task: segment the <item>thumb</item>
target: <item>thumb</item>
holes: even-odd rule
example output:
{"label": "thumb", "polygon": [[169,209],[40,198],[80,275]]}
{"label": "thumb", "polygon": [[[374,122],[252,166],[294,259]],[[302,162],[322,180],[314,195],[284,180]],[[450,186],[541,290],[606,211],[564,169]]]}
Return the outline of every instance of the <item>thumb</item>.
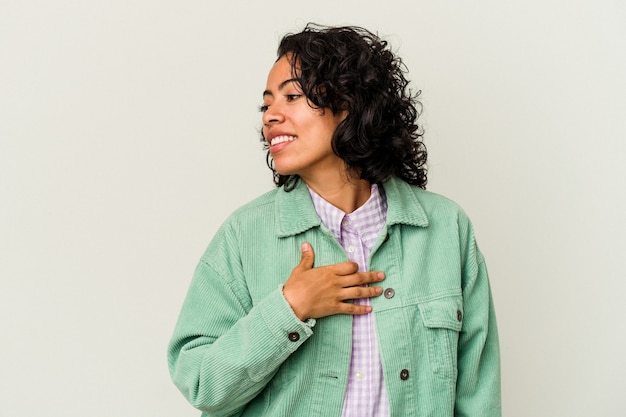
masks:
{"label": "thumb", "polygon": [[303,270],[307,270],[312,268],[314,263],[314,254],[313,250],[311,246],[308,242],[303,242],[301,246],[301,260],[298,267]]}

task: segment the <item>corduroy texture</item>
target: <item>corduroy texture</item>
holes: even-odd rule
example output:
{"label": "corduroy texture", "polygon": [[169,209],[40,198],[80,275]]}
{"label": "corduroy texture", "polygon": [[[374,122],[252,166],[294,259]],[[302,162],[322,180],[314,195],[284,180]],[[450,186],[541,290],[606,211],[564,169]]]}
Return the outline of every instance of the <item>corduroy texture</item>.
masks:
{"label": "corduroy texture", "polygon": [[[301,242],[308,241],[314,249],[316,266],[346,261],[347,257],[339,244],[318,218],[305,185],[301,183],[293,191],[273,190],[236,211],[218,231],[200,261],[184,304],[168,350],[169,368],[174,382],[190,402],[207,416],[340,416],[346,387],[351,347],[351,316],[339,315],[319,319],[313,329],[298,321],[279,289],[300,259]],[[393,288],[395,296],[372,298],[385,382],[389,398],[391,416],[451,416],[500,417],[500,374],[497,330],[485,263],[476,244],[470,220],[456,204],[438,195],[413,187],[393,177],[383,185],[388,201],[387,222],[370,256],[370,270],[383,270],[387,275],[382,288]]]}

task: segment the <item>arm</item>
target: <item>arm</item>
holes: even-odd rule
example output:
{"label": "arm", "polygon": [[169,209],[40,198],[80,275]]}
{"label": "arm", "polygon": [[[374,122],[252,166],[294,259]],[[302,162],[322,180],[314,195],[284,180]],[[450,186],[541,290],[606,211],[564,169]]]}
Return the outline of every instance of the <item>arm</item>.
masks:
{"label": "arm", "polygon": [[283,362],[312,335],[312,330],[299,319],[323,317],[332,314],[363,314],[368,311],[366,307],[342,302],[347,299],[377,296],[382,292],[380,287],[360,288],[358,284],[382,281],[385,275],[379,272],[357,272],[357,266],[349,262],[313,268],[314,255],[309,243],[303,244],[301,263],[294,268],[284,287],[285,296],[278,287],[253,306],[246,288],[240,261],[236,255],[236,245],[224,245],[221,240],[229,240],[227,227],[220,231],[207,251],[208,255],[199,264],[180,315],[169,349],[169,366],[173,381],[192,405],[213,416],[236,416],[267,385]]}
{"label": "arm", "polygon": [[[178,320],[168,351],[168,360],[170,373],[175,384],[191,404],[211,416],[236,416],[266,386],[285,359],[308,339],[312,333],[311,329],[296,318],[278,287],[253,307],[250,297],[247,293],[232,238],[227,230],[222,229],[215,237],[202,261],[198,265]],[[294,333],[299,335],[298,340],[288,336]]]}
{"label": "arm", "polygon": [[458,354],[458,373],[455,410],[455,417],[501,417],[500,361],[497,326],[485,262],[470,233],[470,243],[464,268],[464,281],[463,295],[464,309],[463,328],[459,337]]}

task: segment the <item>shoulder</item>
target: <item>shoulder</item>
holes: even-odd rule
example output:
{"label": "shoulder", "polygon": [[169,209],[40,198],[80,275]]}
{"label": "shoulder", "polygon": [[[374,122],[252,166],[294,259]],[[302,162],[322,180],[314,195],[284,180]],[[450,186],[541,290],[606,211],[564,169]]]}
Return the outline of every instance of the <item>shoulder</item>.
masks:
{"label": "shoulder", "polygon": [[202,257],[205,262],[209,262],[211,259],[228,257],[240,250],[242,245],[246,245],[257,240],[263,235],[271,232],[274,222],[273,220],[276,194],[278,190],[274,189],[259,196],[233,211],[220,226],[213,236]]}
{"label": "shoulder", "polygon": [[437,193],[416,188],[415,193],[427,216],[431,226],[453,227],[459,235],[461,240],[474,240],[474,232],[472,222],[464,209],[458,203],[447,197]]}
{"label": "shoulder", "polygon": [[220,235],[227,235],[236,240],[248,238],[248,236],[243,236],[250,233],[255,234],[261,229],[269,224],[274,225],[275,204],[276,196],[280,189],[274,189],[257,197],[236,209],[226,218],[216,234],[216,237]]}
{"label": "shoulder", "polygon": [[411,223],[413,219],[417,225],[424,226],[435,222],[446,221],[456,221],[467,222],[467,215],[461,206],[449,198],[437,193],[429,191],[423,189],[409,184],[398,178],[392,178],[383,185],[388,200],[389,208],[392,217]]}
{"label": "shoulder", "polygon": [[427,227],[423,229],[432,237],[443,239],[448,242],[456,242],[449,247],[458,247],[462,258],[465,259],[469,257],[473,259],[477,259],[482,257],[477,246],[474,229],[472,222],[464,210],[458,203],[447,197],[437,193],[403,183],[407,185],[402,187],[404,194],[410,196],[404,201],[412,201],[416,203],[413,207],[405,206],[405,210],[422,212],[427,220],[423,225]]}
{"label": "shoulder", "polygon": [[429,217],[451,216],[467,218],[467,215],[464,209],[455,201],[447,197],[440,194],[411,186],[412,190],[420,203]]}

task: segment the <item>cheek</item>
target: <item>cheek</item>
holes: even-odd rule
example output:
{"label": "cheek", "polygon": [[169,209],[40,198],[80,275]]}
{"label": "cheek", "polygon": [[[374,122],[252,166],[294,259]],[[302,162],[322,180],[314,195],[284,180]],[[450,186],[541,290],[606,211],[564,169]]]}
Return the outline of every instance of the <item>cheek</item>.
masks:
{"label": "cheek", "polygon": [[332,137],[338,125],[335,120],[334,118],[329,118],[328,120],[327,118],[325,125],[325,129],[328,134],[328,135]]}

